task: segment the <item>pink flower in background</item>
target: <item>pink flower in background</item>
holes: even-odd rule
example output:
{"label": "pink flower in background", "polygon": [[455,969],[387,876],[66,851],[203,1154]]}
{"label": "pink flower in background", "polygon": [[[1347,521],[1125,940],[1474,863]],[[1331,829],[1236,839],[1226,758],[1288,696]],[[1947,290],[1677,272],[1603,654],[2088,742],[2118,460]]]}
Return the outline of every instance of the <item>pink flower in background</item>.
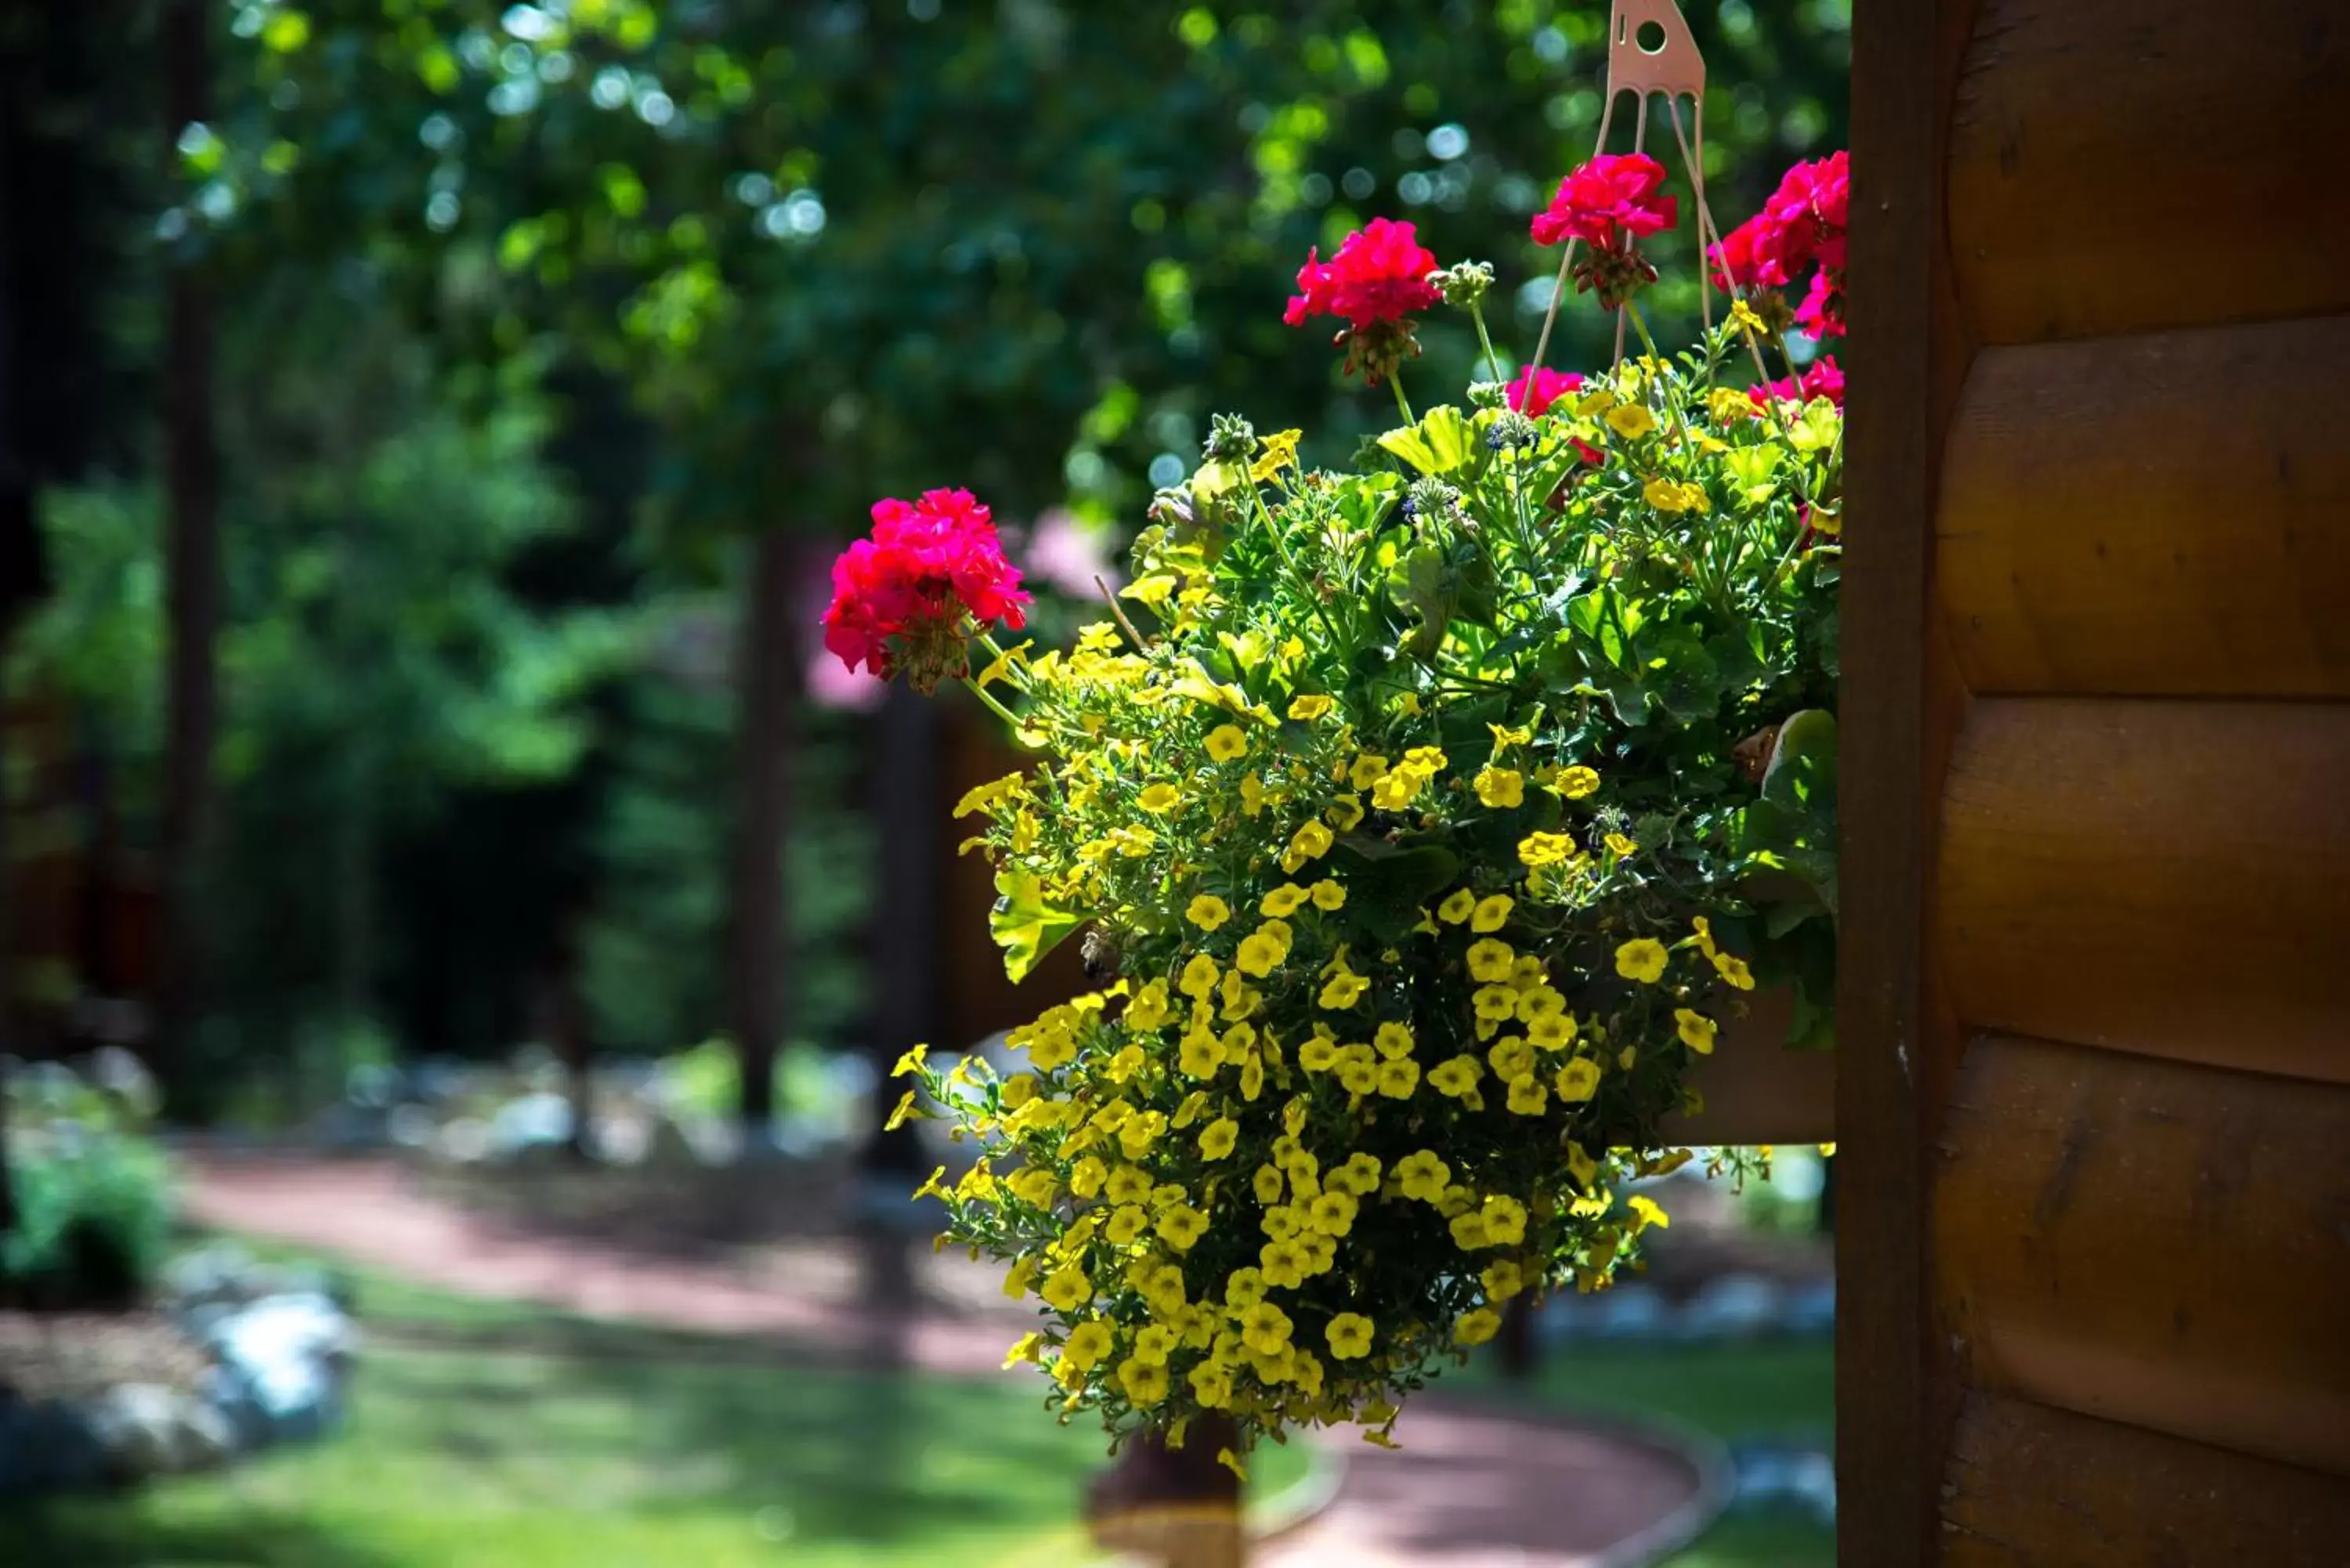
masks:
{"label": "pink flower in background", "polygon": [[1066,508],[1052,508],[1040,515],[1023,552],[1030,576],[1036,581],[1048,583],[1072,597],[1091,600],[1101,593],[1097,579],[1115,590],[1122,582],[1105,548],[1107,539],[1102,531],[1090,528]]}
{"label": "pink flower in background", "polygon": [[1808,402],[1812,398],[1825,397],[1840,409],[1845,403],[1845,377],[1833,356],[1825,356],[1796,376],[1752,386],[1747,393],[1757,412],[1766,410],[1773,401]]}
{"label": "pink flower in background", "polygon": [[1580,390],[1586,380],[1579,373],[1544,369],[1536,370],[1530,367],[1510,381],[1506,389],[1506,407],[1536,419],[1549,409],[1559,398]]}

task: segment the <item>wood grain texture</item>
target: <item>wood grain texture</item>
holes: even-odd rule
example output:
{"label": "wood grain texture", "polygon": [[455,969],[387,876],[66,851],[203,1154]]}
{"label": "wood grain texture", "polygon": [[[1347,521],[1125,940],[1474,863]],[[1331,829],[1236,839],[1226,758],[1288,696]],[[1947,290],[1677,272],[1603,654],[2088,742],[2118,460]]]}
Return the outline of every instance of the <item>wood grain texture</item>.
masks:
{"label": "wood grain texture", "polygon": [[1969,684],[1979,692],[2350,697],[2350,445],[2341,431],[2344,367],[2350,364],[2350,316],[1986,351],[1973,362],[1947,448],[1938,530],[1938,597]]}
{"label": "wood grain texture", "polygon": [[1846,675],[1840,699],[1840,851],[1847,867],[1840,928],[1835,1106],[1839,1147],[1837,1402],[1840,1562],[1860,1568],[1924,1568],[1935,1552],[1934,1484],[1940,1472],[1944,1390],[1927,1296],[1926,1160],[1940,1061],[1955,1054],[1955,1030],[1937,987],[1927,943],[1941,767],[1964,696],[1932,607],[1932,525],[1942,441],[1970,352],[1947,263],[1943,185],[1950,96],[1977,0],[1857,6],[1853,32],[1850,419],[1846,437],[1848,514],[1870,519],[1847,540],[1843,618]]}
{"label": "wood grain texture", "polygon": [[1932,1212],[1941,1310],[1969,1382],[2070,1410],[2350,1477],[2350,1090],[2013,1037],[1986,1036],[1970,1044],[1944,1125]]}
{"label": "wood grain texture", "polygon": [[1939,940],[1960,1015],[1970,1025],[2257,1071],[2350,1083],[2350,992],[2343,987],[2342,905],[2350,883],[2350,705],[2043,699],[1978,700],[1954,756],[1944,802],[1939,867]]}
{"label": "wood grain texture", "polygon": [[1978,1393],[1967,1398],[1956,1424],[1942,1502],[1945,1568],[2339,1568],[2350,1539],[2350,1489],[2331,1474],[2276,1463],[2001,1397]]}
{"label": "wood grain texture", "polygon": [[1984,0],[1959,86],[1950,151],[1949,215],[1950,253],[1970,325],[1984,344],[2040,342],[2187,326],[2327,314],[2350,307],[2350,203],[2340,200],[2325,166],[2350,137],[2350,15],[2324,0],[2238,0],[2221,7],[2199,0]]}

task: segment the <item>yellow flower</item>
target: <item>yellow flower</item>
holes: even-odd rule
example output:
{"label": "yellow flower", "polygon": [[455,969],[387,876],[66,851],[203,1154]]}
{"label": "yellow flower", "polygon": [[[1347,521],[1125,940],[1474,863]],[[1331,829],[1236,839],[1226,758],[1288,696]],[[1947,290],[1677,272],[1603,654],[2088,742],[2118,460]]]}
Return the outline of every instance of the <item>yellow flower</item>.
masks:
{"label": "yellow flower", "polygon": [[1267,1163],[1257,1168],[1253,1176],[1253,1190],[1260,1204],[1269,1207],[1279,1202],[1283,1195],[1283,1178],[1279,1168]]}
{"label": "yellow flower", "polygon": [[1701,915],[1692,919],[1693,936],[1691,940],[1711,961],[1720,950],[1712,933],[1709,918]]}
{"label": "yellow flower", "polygon": [[1575,765],[1562,770],[1555,779],[1554,787],[1564,800],[1575,800],[1586,798],[1596,792],[1601,783],[1599,774],[1589,766]]}
{"label": "yellow flower", "polygon": [[1288,710],[1288,718],[1303,722],[1313,722],[1327,715],[1335,706],[1334,700],[1326,694],[1305,694],[1295,697]]}
{"label": "yellow flower", "polygon": [[1755,983],[1750,968],[1744,961],[1726,952],[1718,951],[1711,955],[1714,966],[1724,980],[1736,990],[1752,991]]}
{"label": "yellow flower", "polygon": [[1674,1012],[1679,1038],[1691,1050],[1700,1054],[1710,1054],[1713,1050],[1719,1025],[1714,1021],[1689,1008],[1679,1008]]}
{"label": "yellow flower", "polygon": [[1293,1329],[1292,1321],[1281,1308],[1260,1299],[1243,1312],[1240,1325],[1243,1342],[1249,1349],[1268,1355],[1276,1355],[1288,1345]]}
{"label": "yellow flower", "polygon": [[1081,1265],[1071,1263],[1053,1272],[1045,1281],[1040,1293],[1045,1301],[1058,1312],[1067,1314],[1092,1298],[1093,1287]]}
{"label": "yellow flower", "polygon": [[[1510,977],[1516,952],[1507,944],[1490,937],[1472,944],[1466,954],[1471,975],[1479,981],[1490,984],[1505,984]],[[1513,992],[1511,1007],[1514,1011],[1515,1000]]]}
{"label": "yellow flower", "polygon": [[1589,1100],[1595,1093],[1602,1075],[1596,1062],[1589,1058],[1576,1057],[1566,1063],[1556,1075],[1555,1086],[1562,1102],[1578,1103]]}
{"label": "yellow flower", "polygon": [[1506,921],[1514,902],[1508,895],[1493,894],[1479,901],[1471,914],[1470,928],[1473,933],[1489,933],[1500,930]]}
{"label": "yellow flower", "polygon": [[1163,815],[1174,809],[1180,800],[1180,793],[1171,784],[1161,783],[1149,785],[1139,793],[1137,803],[1140,808],[1155,815]]}
{"label": "yellow flower", "polygon": [[1357,1151],[1349,1156],[1345,1164],[1331,1173],[1328,1179],[1328,1186],[1363,1197],[1377,1190],[1382,1168],[1378,1158],[1366,1152]]}
{"label": "yellow flower", "polygon": [[916,1044],[901,1055],[894,1065],[890,1075],[894,1077],[920,1072],[923,1065],[929,1048],[927,1044]]}
{"label": "yellow flower", "polygon": [[1487,1198],[1482,1205],[1482,1219],[1490,1245],[1516,1245],[1523,1240],[1526,1213],[1523,1205],[1506,1196],[1495,1195]]}
{"label": "yellow flower", "polygon": [[1206,739],[1205,745],[1210,758],[1220,763],[1233,760],[1244,754],[1247,749],[1246,735],[1238,726],[1227,723],[1211,730]]}
{"label": "yellow flower", "polygon": [[1229,1407],[1232,1394],[1232,1372],[1229,1368],[1211,1360],[1195,1366],[1187,1376],[1197,1401],[1202,1407],[1219,1409]]}
{"label": "yellow flower", "polygon": [[1261,778],[1253,773],[1243,775],[1238,787],[1243,813],[1248,817],[1257,816],[1263,811],[1265,791]]}
{"label": "yellow flower", "polygon": [[1076,1325],[1071,1332],[1062,1348],[1061,1360],[1066,1365],[1071,1365],[1081,1372],[1098,1363],[1112,1348],[1114,1340],[1109,1327],[1098,1319],[1090,1319]]}
{"label": "yellow flower", "polygon": [[1618,946],[1616,955],[1616,970],[1620,976],[1645,983],[1655,983],[1661,980],[1669,956],[1662,944],[1652,939],[1641,938],[1629,940]]}
{"label": "yellow flower", "polygon": [[1523,776],[1518,771],[1488,766],[1476,776],[1474,785],[1477,795],[1484,805],[1492,809],[1516,808],[1523,804]]}
{"label": "yellow flower", "polygon": [[1431,1150],[1421,1149],[1405,1157],[1396,1164],[1393,1175],[1406,1197],[1434,1202],[1440,1199],[1451,1179],[1451,1171],[1446,1163]]}
{"label": "yellow flower", "polygon": [[1341,1085],[1350,1095],[1367,1095],[1376,1091],[1379,1084],[1378,1068],[1369,1061],[1350,1057],[1341,1064],[1337,1075]]}
{"label": "yellow flower", "polygon": [[1041,1266],[1034,1256],[1018,1259],[1007,1273],[1002,1288],[1003,1296],[1015,1301],[1023,1299],[1034,1286],[1040,1272]]}
{"label": "yellow flower", "polygon": [[1636,404],[1618,404],[1606,411],[1604,417],[1609,427],[1624,439],[1637,439],[1656,430],[1656,421],[1642,405]]}
{"label": "yellow flower", "polygon": [[1186,912],[1187,919],[1204,930],[1213,932],[1231,919],[1231,907],[1219,896],[1203,893],[1196,896],[1191,899]]}
{"label": "yellow flower", "polygon": [[1122,1247],[1129,1245],[1138,1240],[1149,1224],[1149,1211],[1138,1205],[1128,1205],[1115,1210],[1104,1230],[1104,1234],[1112,1244]]}
{"label": "yellow flower", "polygon": [[1513,1034],[1501,1040],[1492,1046],[1487,1054],[1487,1059],[1498,1077],[1506,1082],[1526,1075],[1534,1070],[1535,1064],[1534,1052],[1524,1038]]}
{"label": "yellow flower", "polygon": [[1250,470],[1250,479],[1256,483],[1273,481],[1284,468],[1295,467],[1297,447],[1303,431],[1292,429],[1262,438],[1260,455]]}
{"label": "yellow flower", "polygon": [[1208,1125],[1200,1137],[1199,1145],[1203,1158],[1212,1161],[1221,1160],[1228,1157],[1236,1146],[1239,1128],[1237,1123],[1229,1117],[1221,1117]]}
{"label": "yellow flower", "polygon": [[1355,759],[1347,775],[1351,787],[1358,791],[1368,789],[1388,772],[1388,759],[1383,755],[1363,753]]}
{"label": "yellow flower", "polygon": [[1612,854],[1619,857],[1629,857],[1638,851],[1638,846],[1635,840],[1621,833],[1609,833],[1605,836],[1604,844]]}
{"label": "yellow flower", "polygon": [[1331,829],[1320,822],[1307,822],[1297,830],[1282,857],[1283,870],[1293,874],[1306,863],[1326,854],[1335,841]]}
{"label": "yellow flower", "polygon": [[1327,980],[1317,998],[1317,1005],[1325,1010],[1344,1011],[1353,1008],[1368,984],[1367,979],[1342,969]]}
{"label": "yellow flower", "polygon": [[1454,1337],[1459,1344],[1469,1346],[1481,1345],[1492,1340],[1499,1331],[1501,1321],[1499,1314],[1489,1308],[1479,1308],[1462,1315],[1455,1324]]}
{"label": "yellow flower", "polygon": [[1353,794],[1343,794],[1336,797],[1326,814],[1333,826],[1341,831],[1350,830],[1361,821],[1366,812],[1360,795]]}
{"label": "yellow flower", "polygon": [[1149,1407],[1163,1400],[1169,1389],[1170,1376],[1163,1363],[1152,1364],[1137,1355],[1129,1357],[1119,1365],[1118,1374],[1118,1379],[1129,1401],[1137,1407]]}
{"label": "yellow flower", "polygon": [[1271,917],[1285,918],[1293,914],[1307,900],[1309,894],[1305,888],[1293,883],[1277,887],[1266,894],[1260,906],[1262,914]]}
{"label": "yellow flower", "polygon": [[1326,1338],[1333,1357],[1343,1360],[1357,1359],[1367,1355],[1373,1341],[1375,1326],[1371,1319],[1359,1314],[1343,1313],[1333,1317],[1326,1327]]}
{"label": "yellow flower", "polygon": [[1163,1366],[1177,1343],[1177,1334],[1173,1329],[1163,1324],[1153,1324],[1139,1329],[1135,1337],[1134,1359],[1146,1365]]}
{"label": "yellow flower", "polygon": [[1627,1201],[1640,1228],[1669,1228],[1669,1219],[1666,1210],[1653,1200],[1642,1195],[1634,1195]]}
{"label": "yellow flower", "polygon": [[1234,960],[1236,967],[1248,974],[1262,978],[1268,977],[1286,956],[1287,947],[1274,935],[1261,929],[1243,940]]}
{"label": "yellow flower", "polygon": [[1374,1041],[1375,1047],[1380,1055],[1392,1060],[1409,1054],[1415,1046],[1415,1038],[1409,1025],[1396,1021],[1380,1023],[1375,1034]]}
{"label": "yellow flower", "polygon": [[1054,1172],[1046,1168],[1031,1167],[1008,1179],[1005,1184],[1016,1198],[1025,1203],[1041,1208],[1050,1204],[1058,1189],[1058,1181]]}
{"label": "yellow flower", "polygon": [[1118,1138],[1122,1151],[1129,1160],[1139,1159],[1166,1127],[1167,1119],[1164,1114],[1153,1111],[1133,1116],[1118,1128]]}
{"label": "yellow flower", "polygon": [[1473,1210],[1453,1215],[1449,1223],[1449,1230],[1456,1247],[1463,1251],[1475,1251],[1492,1244],[1486,1237],[1482,1216]]}
{"label": "yellow flower", "polygon": [[1482,1068],[1472,1056],[1457,1055],[1431,1069],[1428,1075],[1430,1085],[1442,1095],[1463,1099],[1472,1093],[1482,1075]]}
{"label": "yellow flower", "polygon": [[1208,1216],[1186,1204],[1178,1203],[1160,1215],[1157,1228],[1158,1233],[1176,1252],[1187,1251],[1204,1233],[1208,1226]]}
{"label": "yellow flower", "polygon": [[1511,1081],[1508,1087],[1507,1106],[1512,1113],[1528,1116],[1540,1116],[1547,1109],[1549,1092],[1535,1079],[1528,1075]]}
{"label": "yellow flower", "polygon": [[1648,480],[1643,490],[1643,498],[1651,507],[1671,514],[1689,509],[1690,504],[1683,486],[1660,476]]}
{"label": "yellow flower", "polygon": [[1579,850],[1573,838],[1565,834],[1541,832],[1530,835],[1521,840],[1518,847],[1521,862],[1532,869],[1565,864],[1575,858]]}
{"label": "yellow flower", "polygon": [[1332,1070],[1338,1063],[1342,1054],[1336,1041],[1325,1035],[1317,1035],[1303,1043],[1298,1049],[1298,1065],[1309,1072],[1325,1072]]}
{"label": "yellow flower", "polygon": [[1504,1259],[1496,1261],[1482,1272],[1481,1279],[1489,1300],[1496,1302],[1505,1301],[1521,1293],[1523,1288],[1523,1275],[1518,1264],[1512,1261]]}
{"label": "yellow flower", "polygon": [[1601,415],[1617,406],[1617,400],[1612,391],[1603,388],[1586,395],[1575,406],[1575,412],[1578,418],[1589,419]]}
{"label": "yellow flower", "polygon": [[1005,1355],[1003,1365],[1005,1371],[1024,1363],[1037,1363],[1041,1358],[1043,1337],[1039,1333],[1030,1332],[1014,1343]]}
{"label": "yellow flower", "polygon": [[1106,1186],[1106,1196],[1111,1203],[1118,1205],[1135,1205],[1148,1201],[1154,1185],[1148,1176],[1133,1167],[1121,1166],[1109,1175]]}
{"label": "yellow flower", "polygon": [[1313,1200],[1309,1208],[1307,1223],[1314,1231],[1326,1236],[1342,1237],[1349,1233],[1358,1210],[1357,1199],[1350,1194],[1336,1190],[1326,1190]]}
{"label": "yellow flower", "polygon": [[1315,908],[1325,912],[1335,912],[1345,905],[1347,898],[1346,889],[1333,878],[1324,878],[1315,883],[1310,889],[1310,897]]}
{"label": "yellow flower", "polygon": [[1195,1079],[1211,1079],[1224,1062],[1225,1051],[1222,1042],[1211,1033],[1205,1031],[1185,1036],[1179,1048],[1178,1065],[1183,1073]]}
{"label": "yellow flower", "polygon": [[1099,1193],[1107,1178],[1107,1168],[1103,1161],[1096,1157],[1088,1155],[1076,1161],[1070,1172],[1069,1182],[1071,1192],[1080,1199],[1090,1199]]}
{"label": "yellow flower", "polygon": [[1220,970],[1214,960],[1204,952],[1195,955],[1188,961],[1178,978],[1177,988],[1183,994],[1196,998],[1205,998],[1212,992],[1220,978]]}
{"label": "yellow flower", "polygon": [[1449,895],[1439,906],[1437,911],[1438,918],[1448,923],[1458,925],[1469,919],[1476,909],[1478,901],[1474,894],[1467,888],[1461,888]]}
{"label": "yellow flower", "polygon": [[1262,1302],[1265,1294],[1266,1285],[1258,1270],[1252,1267],[1243,1267],[1227,1277],[1223,1299],[1227,1309],[1233,1314],[1241,1314]]}

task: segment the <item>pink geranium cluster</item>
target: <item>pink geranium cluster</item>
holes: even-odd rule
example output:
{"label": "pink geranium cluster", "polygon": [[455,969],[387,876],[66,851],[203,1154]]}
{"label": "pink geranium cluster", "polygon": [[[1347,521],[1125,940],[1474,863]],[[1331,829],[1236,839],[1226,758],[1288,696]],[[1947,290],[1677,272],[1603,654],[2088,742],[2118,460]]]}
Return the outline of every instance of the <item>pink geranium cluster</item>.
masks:
{"label": "pink geranium cluster", "polygon": [[1011,629],[1022,628],[1032,597],[1021,588],[1022,574],[1005,556],[989,509],[965,489],[927,491],[916,503],[887,498],[872,505],[872,535],[851,545],[833,565],[834,597],[822,617],[827,648],[853,670],[860,664],[886,680],[902,670],[918,689],[928,692],[942,676],[964,672],[969,639],[999,622]]}
{"label": "pink geranium cluster", "polygon": [[1528,367],[1508,383],[1506,389],[1506,406],[1531,418],[1539,418],[1562,397],[1579,391],[1586,380],[1579,373]]}
{"label": "pink geranium cluster", "polygon": [[1773,402],[1783,401],[1806,402],[1814,398],[1825,398],[1840,409],[1845,403],[1845,377],[1834,356],[1825,356],[1794,376],[1755,385],[1747,393],[1757,412],[1766,410]]}
{"label": "pink geranium cluster", "polygon": [[1565,177],[1549,205],[1532,221],[1532,236],[1545,246],[1580,240],[1588,249],[1575,269],[1579,289],[1596,289],[1603,303],[1612,308],[1620,305],[1642,284],[1655,280],[1656,270],[1640,256],[1634,241],[1672,227],[1677,221],[1677,199],[1659,193],[1666,176],[1662,163],[1644,153],[1596,156]]}
{"label": "pink geranium cluster", "polygon": [[1844,293],[1847,250],[1849,179],[1847,153],[1841,151],[1790,169],[1762,211],[1723,238],[1713,249],[1715,278],[1721,285],[1787,290],[1810,267],[1815,267],[1795,317],[1796,324],[1817,337],[1839,337],[1845,334]]}
{"label": "pink geranium cluster", "polygon": [[1315,246],[1295,277],[1299,293],[1289,299],[1284,316],[1287,326],[1299,327],[1311,316],[1331,316],[1347,322],[1335,340],[1347,349],[1347,370],[1362,372],[1371,386],[1392,375],[1403,358],[1418,354],[1411,313],[1437,305],[1443,296],[1430,276],[1438,271],[1437,257],[1419,243],[1414,223],[1375,217],[1360,230],[1348,235],[1327,263],[1321,260]]}

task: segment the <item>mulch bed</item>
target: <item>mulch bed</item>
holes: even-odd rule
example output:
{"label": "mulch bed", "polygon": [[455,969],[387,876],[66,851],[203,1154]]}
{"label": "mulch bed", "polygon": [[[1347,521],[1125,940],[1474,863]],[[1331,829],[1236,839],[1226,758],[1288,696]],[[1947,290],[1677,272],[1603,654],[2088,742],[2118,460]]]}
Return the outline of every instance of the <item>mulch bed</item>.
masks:
{"label": "mulch bed", "polygon": [[12,1394],[27,1403],[86,1398],[123,1385],[153,1385],[191,1393],[199,1389],[213,1357],[162,1314],[151,1312],[36,1314],[0,1311],[0,1394]]}

